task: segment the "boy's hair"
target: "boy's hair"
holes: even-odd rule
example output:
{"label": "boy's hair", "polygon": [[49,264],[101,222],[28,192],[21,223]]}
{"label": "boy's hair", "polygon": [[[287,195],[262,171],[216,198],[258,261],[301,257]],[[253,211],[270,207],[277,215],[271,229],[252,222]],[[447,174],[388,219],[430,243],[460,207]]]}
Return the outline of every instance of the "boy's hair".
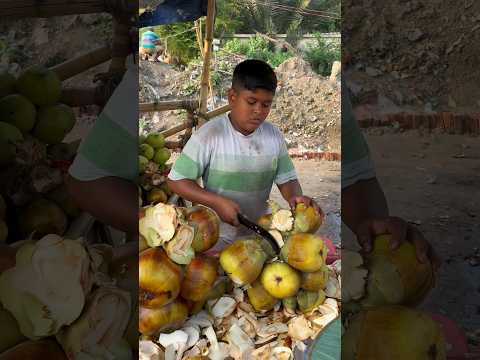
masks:
{"label": "boy's hair", "polygon": [[250,59],[240,63],[235,67],[232,80],[232,88],[238,91],[245,89],[252,91],[254,91],[259,88],[267,90],[273,93],[275,93],[277,85],[277,79],[274,70],[265,62],[260,60]]}

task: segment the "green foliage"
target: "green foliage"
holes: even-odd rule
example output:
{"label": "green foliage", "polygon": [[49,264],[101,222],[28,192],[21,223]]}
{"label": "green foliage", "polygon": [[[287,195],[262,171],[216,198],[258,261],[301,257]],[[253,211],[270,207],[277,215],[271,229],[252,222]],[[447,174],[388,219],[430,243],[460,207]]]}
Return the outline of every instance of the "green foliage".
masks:
{"label": "green foliage", "polygon": [[311,65],[313,70],[320,74],[327,77],[330,73],[332,65],[334,61],[340,61],[341,55],[340,45],[339,47],[337,43],[329,43],[322,39],[319,33],[314,35],[316,35],[315,43],[308,45],[304,53],[304,57]]}
{"label": "green foliage", "polygon": [[255,36],[244,42],[237,39],[233,39],[227,42],[224,47],[228,52],[245,55],[247,58],[263,60],[275,68],[287,59],[293,56],[291,53],[275,52],[269,41],[259,36]]}
{"label": "green foliage", "polygon": [[[234,28],[230,33],[250,33],[261,32],[266,34],[281,33],[290,33],[297,32],[297,36],[307,33],[322,32],[339,32],[341,28],[340,16],[341,0],[313,0],[309,1],[301,0],[258,0],[245,1],[243,0],[217,0],[217,24],[229,23],[228,28]],[[278,9],[274,9],[274,5],[282,5],[316,11],[316,15],[303,15],[289,9],[285,11]],[[221,32],[220,31],[215,33],[218,38]],[[324,17],[319,11],[324,12]],[[331,16],[331,14],[336,14],[336,16]]]}

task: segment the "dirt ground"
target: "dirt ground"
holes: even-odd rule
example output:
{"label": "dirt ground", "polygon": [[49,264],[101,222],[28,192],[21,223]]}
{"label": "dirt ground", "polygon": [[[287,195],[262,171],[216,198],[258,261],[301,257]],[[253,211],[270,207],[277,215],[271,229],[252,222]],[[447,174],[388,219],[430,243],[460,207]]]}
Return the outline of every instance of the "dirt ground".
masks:
{"label": "dirt ground", "polygon": [[433,246],[442,259],[443,264],[439,272],[437,285],[422,306],[429,311],[445,314],[456,321],[467,330],[480,330],[480,249],[479,239],[480,235],[480,142],[478,137],[472,137],[441,134],[425,134],[415,131],[394,134],[384,133],[378,129],[369,129],[366,136],[372,151],[377,170],[377,175],[385,191],[392,214],[402,217],[416,224]]}

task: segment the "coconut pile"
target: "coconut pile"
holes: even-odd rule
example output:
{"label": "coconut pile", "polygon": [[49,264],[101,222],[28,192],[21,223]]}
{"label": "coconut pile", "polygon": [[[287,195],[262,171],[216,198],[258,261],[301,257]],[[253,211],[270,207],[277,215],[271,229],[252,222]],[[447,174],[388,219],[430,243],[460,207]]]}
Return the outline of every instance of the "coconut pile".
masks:
{"label": "coconut pile", "polygon": [[[280,208],[275,202],[270,202],[271,214],[258,218],[258,223],[272,234],[281,253],[275,254],[273,245],[255,236],[238,239],[215,257],[205,253],[217,242],[219,234],[219,219],[215,212],[204,206],[183,207],[168,203],[141,204],[139,220],[140,241],[139,246],[139,359],[189,359],[197,357],[201,359],[294,359],[295,351],[306,352],[306,342],[315,339],[330,322],[340,316],[341,260],[334,260],[320,237],[314,234],[321,225],[324,217],[321,211],[300,205],[293,211]],[[309,256],[299,256],[305,249]]]}
{"label": "coconut pile", "polygon": [[[315,73],[305,61],[298,57],[294,57],[287,60],[275,69],[279,82],[275,99],[268,120],[278,126],[284,133],[289,147],[306,149],[318,151],[340,151],[340,86]],[[161,63],[153,63],[146,61],[140,61],[140,102],[147,102],[188,97],[197,98],[200,87],[201,64],[193,62],[184,71],[177,71],[171,66]],[[218,78],[214,83],[215,105],[210,98],[209,109],[226,104],[226,93],[231,84],[231,78],[235,65],[242,61],[244,57],[225,54],[212,61],[211,72],[216,71]],[[160,131],[174,126],[182,121],[182,110],[151,113],[142,116],[147,131]]]}
{"label": "coconut pile", "polygon": [[0,237],[0,242],[11,242],[34,234],[37,239],[50,233],[63,235],[69,224],[79,213],[66,191],[63,181],[63,175],[76,153],[79,142],[67,143],[62,141],[75,125],[76,117],[72,108],[59,102],[62,89],[62,84],[55,72],[39,66],[34,66],[23,71],[16,77],[8,72],[0,73],[0,139],[2,176],[0,183],[5,203],[5,219],[0,221],[4,230]]}

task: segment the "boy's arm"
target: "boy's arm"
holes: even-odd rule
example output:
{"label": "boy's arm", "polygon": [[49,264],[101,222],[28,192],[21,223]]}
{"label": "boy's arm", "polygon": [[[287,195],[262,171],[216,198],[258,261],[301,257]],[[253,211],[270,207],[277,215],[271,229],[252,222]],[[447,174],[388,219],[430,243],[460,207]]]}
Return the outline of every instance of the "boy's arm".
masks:
{"label": "boy's arm", "polygon": [[138,234],[138,188],[134,183],[117,177],[106,177],[88,181],[81,181],[69,175],[67,176],[66,183],[69,193],[79,207],[104,223],[125,232],[133,235]]}
{"label": "boy's arm", "polygon": [[192,202],[201,204],[210,207],[218,214],[222,221],[234,226],[239,226],[237,215],[240,211],[238,204],[231,200],[208,191],[199,186],[195,181],[188,179],[175,180],[167,179],[168,185],[171,190],[183,198]]}

